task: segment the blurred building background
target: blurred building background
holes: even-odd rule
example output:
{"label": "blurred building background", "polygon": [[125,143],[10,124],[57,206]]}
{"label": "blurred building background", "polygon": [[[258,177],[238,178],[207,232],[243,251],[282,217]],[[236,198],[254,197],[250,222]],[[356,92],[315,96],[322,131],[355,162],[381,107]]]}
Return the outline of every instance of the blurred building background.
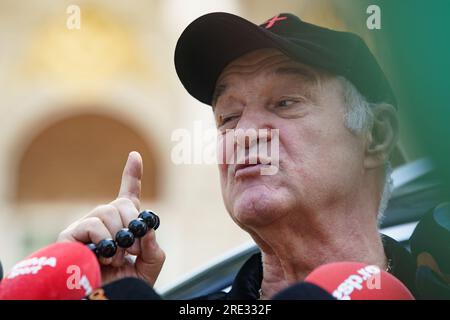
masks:
{"label": "blurred building background", "polygon": [[[156,236],[168,256],[157,286],[162,286],[220,254],[250,240],[246,234],[233,224],[224,208],[220,192],[218,174],[215,165],[175,165],[170,158],[174,143],[170,138],[174,129],[185,128],[194,134],[194,124],[199,120],[205,128],[215,127],[210,109],[189,96],[178,80],[173,63],[173,55],[177,38],[188,24],[202,14],[215,11],[228,11],[260,23],[281,12],[293,12],[306,21],[337,29],[357,32],[366,39],[374,52],[381,59],[390,53],[381,50],[375,45],[376,31],[366,29],[366,8],[356,1],[296,0],[265,1],[251,0],[122,0],[118,1],[96,0],[77,1],[25,0],[1,0],[0,5],[0,117],[0,257],[6,270],[29,253],[54,241],[58,233],[69,224],[87,213],[97,205],[112,201],[117,194],[122,170],[129,151],[138,150],[144,158],[143,207],[155,210],[161,216],[162,224]],[[418,157],[421,153],[403,137],[401,146],[394,155],[394,165]],[[81,29],[67,29],[66,24],[69,15],[66,11],[69,5],[78,5],[81,10]],[[403,124],[403,135],[407,133]]]}

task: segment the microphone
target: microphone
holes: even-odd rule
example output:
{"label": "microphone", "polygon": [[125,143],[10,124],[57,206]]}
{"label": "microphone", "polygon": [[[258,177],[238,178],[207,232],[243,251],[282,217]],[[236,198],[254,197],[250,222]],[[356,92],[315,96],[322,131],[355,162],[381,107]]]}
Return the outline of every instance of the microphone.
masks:
{"label": "microphone", "polygon": [[87,300],[163,300],[156,292],[152,287],[145,282],[141,280],[136,278],[129,277],[127,278],[123,278],[105,285],[100,288],[94,290],[91,294],[86,297]]}
{"label": "microphone", "polygon": [[312,283],[306,282],[300,282],[289,287],[281,291],[274,296],[273,296],[271,300],[338,300],[325,290],[318,286]]}
{"label": "microphone", "polygon": [[337,262],[320,266],[312,272],[305,278],[305,282],[308,282],[318,286],[339,300],[414,300],[413,296],[404,284],[390,274],[382,270],[377,266],[354,262]]}
{"label": "microphone", "polygon": [[418,293],[422,299],[437,299],[450,296],[450,232],[450,203],[442,203],[429,211],[425,214],[416,227],[410,239],[411,252],[417,264],[416,279],[416,285]]}
{"label": "microphone", "polygon": [[8,273],[0,284],[0,300],[77,300],[81,299],[92,292],[93,288],[99,287],[101,283],[101,278],[100,267],[96,257],[85,245],[77,242],[63,242],[50,245],[32,254],[12,267],[11,271]]}

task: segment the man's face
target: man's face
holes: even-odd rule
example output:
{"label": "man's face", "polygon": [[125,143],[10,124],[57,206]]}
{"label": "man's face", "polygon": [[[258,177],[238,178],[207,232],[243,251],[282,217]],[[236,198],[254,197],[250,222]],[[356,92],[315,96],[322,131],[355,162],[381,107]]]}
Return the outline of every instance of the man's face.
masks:
{"label": "man's face", "polygon": [[295,62],[276,49],[262,49],[247,54],[230,63],[223,71],[217,82],[214,106],[214,113],[219,131],[224,133],[228,129],[279,129],[279,169],[275,175],[261,175],[259,171],[248,167],[241,169],[234,164],[219,164],[223,198],[227,209],[235,221],[244,228],[269,224],[289,213],[299,215],[306,210],[319,212],[324,208],[331,208],[343,199],[351,196],[357,186],[362,183],[364,150],[362,139],[351,133],[344,125],[345,108],[341,83],[333,77],[319,73],[310,67]]}

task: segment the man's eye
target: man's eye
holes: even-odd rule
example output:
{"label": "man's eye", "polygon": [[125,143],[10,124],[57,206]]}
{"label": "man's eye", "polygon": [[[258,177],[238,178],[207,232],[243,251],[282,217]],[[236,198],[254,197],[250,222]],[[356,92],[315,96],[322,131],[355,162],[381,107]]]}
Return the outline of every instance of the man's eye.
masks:
{"label": "man's eye", "polygon": [[221,117],[220,121],[220,125],[223,125],[232,120],[238,117],[236,115],[232,115],[230,116]]}
{"label": "man's eye", "polygon": [[276,105],[276,107],[285,108],[291,106],[291,105],[296,103],[298,101],[292,100],[280,100]]}

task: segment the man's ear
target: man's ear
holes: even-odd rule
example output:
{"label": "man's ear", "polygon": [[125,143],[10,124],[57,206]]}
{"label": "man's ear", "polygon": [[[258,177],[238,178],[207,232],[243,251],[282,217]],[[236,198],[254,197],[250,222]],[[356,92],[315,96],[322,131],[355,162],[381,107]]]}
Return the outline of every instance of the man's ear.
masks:
{"label": "man's ear", "polygon": [[398,139],[398,121],[396,111],[392,105],[386,104],[380,104],[373,107],[373,125],[367,136],[364,164],[366,168],[375,168],[384,164],[387,160]]}

